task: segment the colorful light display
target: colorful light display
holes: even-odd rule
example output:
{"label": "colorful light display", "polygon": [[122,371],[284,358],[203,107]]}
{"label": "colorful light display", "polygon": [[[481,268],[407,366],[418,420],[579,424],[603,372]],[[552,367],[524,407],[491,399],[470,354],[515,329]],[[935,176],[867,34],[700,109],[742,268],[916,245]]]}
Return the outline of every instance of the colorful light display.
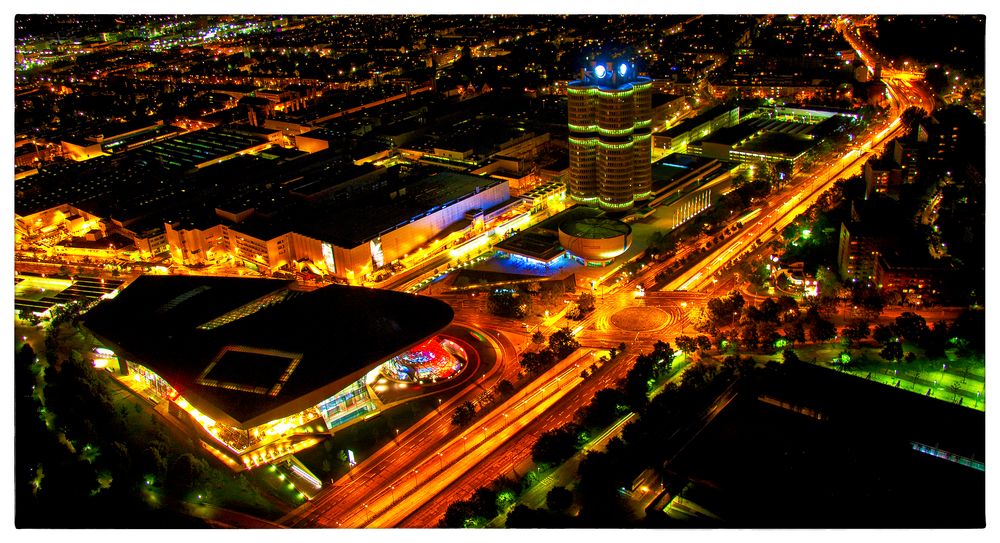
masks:
{"label": "colorful light display", "polygon": [[382,367],[381,372],[386,378],[400,382],[417,382],[430,381],[435,382],[448,379],[458,374],[464,366],[467,356],[464,349],[448,339],[442,338],[434,338],[412,349],[387,361]]}

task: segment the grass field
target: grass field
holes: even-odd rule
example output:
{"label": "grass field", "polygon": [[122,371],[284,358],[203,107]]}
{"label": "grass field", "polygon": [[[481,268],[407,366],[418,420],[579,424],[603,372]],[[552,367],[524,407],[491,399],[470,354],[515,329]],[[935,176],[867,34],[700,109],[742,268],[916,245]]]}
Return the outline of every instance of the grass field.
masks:
{"label": "grass field", "polygon": [[[890,362],[881,358],[878,347],[864,346],[847,350],[851,361],[847,365],[834,364],[833,359],[839,359],[844,350],[841,346],[825,345],[800,346],[793,349],[800,359],[837,371],[842,371],[861,378],[975,409],[985,412],[985,362],[981,356],[962,357],[957,354],[957,350],[948,350],[944,359],[928,360],[920,356],[912,362]],[[906,352],[913,351],[922,354],[913,346],[907,343],[903,346]],[[781,361],[781,354],[767,357]]]}

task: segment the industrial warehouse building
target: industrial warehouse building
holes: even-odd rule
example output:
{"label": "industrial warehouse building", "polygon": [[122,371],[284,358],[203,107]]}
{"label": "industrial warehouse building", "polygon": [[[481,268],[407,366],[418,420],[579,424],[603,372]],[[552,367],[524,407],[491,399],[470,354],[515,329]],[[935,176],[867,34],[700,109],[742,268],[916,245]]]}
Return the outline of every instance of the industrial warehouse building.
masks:
{"label": "industrial warehouse building", "polygon": [[250,208],[231,212],[217,209],[215,216],[191,223],[176,222],[165,225],[173,261],[187,265],[207,264],[234,257],[256,271],[271,273],[277,270],[296,271],[303,265],[319,275],[328,275],[353,281],[416,250],[450,229],[469,225],[466,213],[490,209],[510,199],[509,184],[505,181],[452,172],[440,172],[406,186],[388,200],[372,204],[338,200],[303,203],[277,214],[261,214]]}

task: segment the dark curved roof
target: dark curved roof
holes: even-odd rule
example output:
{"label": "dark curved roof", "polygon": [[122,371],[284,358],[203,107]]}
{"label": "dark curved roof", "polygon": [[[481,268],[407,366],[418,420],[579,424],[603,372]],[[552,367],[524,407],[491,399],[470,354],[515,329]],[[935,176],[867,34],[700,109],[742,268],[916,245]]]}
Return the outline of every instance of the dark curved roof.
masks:
{"label": "dark curved roof", "polygon": [[333,285],[312,291],[295,290],[291,281],[191,276],[141,276],[114,299],[104,301],[85,315],[85,325],[118,354],[146,366],[166,380],[194,406],[211,417],[248,427],[293,414],[322,400],[356,380],[380,362],[420,342],[447,326],[455,315],[448,304],[432,298],[374,289]]}
{"label": "dark curved roof", "polygon": [[602,218],[586,218],[578,220],[569,220],[560,224],[559,230],[568,235],[579,238],[592,239],[605,239],[625,236],[631,233],[631,226],[619,220],[600,217]]}

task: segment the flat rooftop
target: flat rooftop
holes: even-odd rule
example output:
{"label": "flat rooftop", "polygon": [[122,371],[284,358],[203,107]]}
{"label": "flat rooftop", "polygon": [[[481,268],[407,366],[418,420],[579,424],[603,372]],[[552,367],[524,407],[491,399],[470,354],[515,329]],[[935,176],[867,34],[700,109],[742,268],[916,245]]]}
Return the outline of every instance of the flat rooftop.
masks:
{"label": "flat rooftop", "polygon": [[[658,161],[651,166],[653,192],[658,194],[666,190],[673,190],[677,184],[682,183],[693,173],[715,162],[720,162],[715,159],[677,153],[673,153]],[[699,177],[713,177],[727,169],[724,165],[723,168],[702,175]]]}
{"label": "flat rooftop", "polygon": [[735,145],[747,138],[759,132],[760,128],[748,122],[744,122],[735,126],[722,128],[714,132],[702,140],[704,142],[726,145]]}
{"label": "flat rooftop", "polygon": [[795,157],[808,150],[816,144],[815,140],[802,136],[777,132],[765,132],[734,149],[740,151],[781,155],[791,158]]}
{"label": "flat rooftop", "polygon": [[[723,518],[720,528],[968,528],[984,526],[986,480],[984,472],[914,449],[916,442],[979,461],[985,460],[986,427],[983,413],[820,367],[790,368],[785,364],[766,380],[759,398],[733,402],[671,462],[671,469],[684,481],[699,485],[711,480],[711,487],[702,487],[703,494],[687,493],[688,498]],[[927,496],[947,497],[929,513],[926,507]],[[891,422],[872,413],[893,413]],[[822,413],[822,420],[806,413]]]}
{"label": "flat rooftop", "polygon": [[238,423],[258,424],[308,408],[359,378],[377,364],[445,328],[454,316],[449,305],[431,298],[381,290],[333,285],[309,292],[294,290],[290,281],[263,279],[192,276],[141,276],[112,300],[104,300],[84,316],[85,325],[120,356],[137,362],[156,372],[197,408],[215,418],[227,417]]}
{"label": "flat rooftop", "polygon": [[266,142],[264,138],[252,137],[221,128],[192,132],[153,144],[134,151],[139,156],[144,156],[167,167],[185,170],[193,168],[198,165],[251,148]]}
{"label": "flat rooftop", "polygon": [[497,249],[519,254],[547,262],[561,254],[564,250],[559,241],[559,226],[566,221],[574,221],[604,216],[603,210],[587,206],[575,205],[537,224],[530,227],[495,245]]}
{"label": "flat rooftop", "polygon": [[688,131],[732,110],[737,108],[737,106],[723,104],[715,106],[693,118],[684,121],[678,125],[669,129],[661,134],[668,137],[675,137]]}
{"label": "flat rooftop", "polygon": [[366,199],[357,198],[341,201],[302,203],[272,219],[254,217],[240,224],[240,230],[264,240],[292,231],[318,239],[332,242],[343,247],[355,247],[376,237],[383,232],[435,211],[461,199],[478,193],[503,181],[454,172],[439,172],[430,176],[406,185],[406,194],[392,199],[380,196]]}
{"label": "flat rooftop", "polygon": [[185,131],[181,128],[170,125],[158,125],[140,131],[135,133],[109,139],[104,139],[101,144],[104,151],[108,152],[112,152],[120,147],[124,149],[137,144],[159,138],[179,134]]}

